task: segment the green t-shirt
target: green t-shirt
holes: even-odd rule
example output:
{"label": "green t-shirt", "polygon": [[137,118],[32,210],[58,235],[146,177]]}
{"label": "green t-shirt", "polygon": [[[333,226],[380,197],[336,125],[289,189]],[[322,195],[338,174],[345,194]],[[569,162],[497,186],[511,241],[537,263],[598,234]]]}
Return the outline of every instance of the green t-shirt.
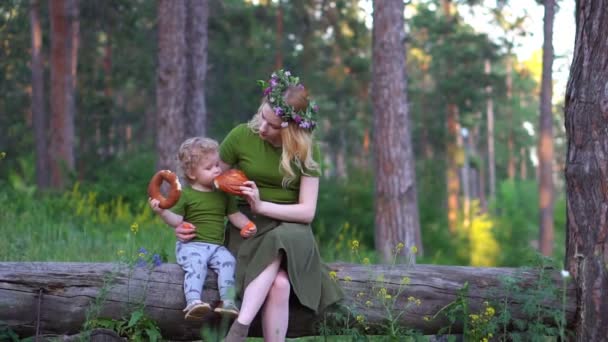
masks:
{"label": "green t-shirt", "polygon": [[205,192],[194,190],[189,186],[184,188],[178,202],[171,210],[176,214],[183,216],[184,221],[191,223],[197,227],[196,232],[196,236],[192,241],[211,243],[220,245],[224,243],[225,231],[225,216],[232,214],[238,211],[235,198],[223,192],[216,191],[210,192]]}
{"label": "green t-shirt", "polygon": [[[282,151],[282,147],[276,147],[262,139],[245,124],[240,124],[230,131],[220,146],[220,158],[226,163],[243,171],[249,179],[255,181],[260,193],[261,200],[277,203],[297,203],[299,195],[300,181],[302,173],[296,166],[292,164],[296,177],[285,189],[282,185],[283,175],[279,168]],[[315,143],[313,150],[313,160],[320,164],[320,152],[318,147]],[[305,170],[306,176],[319,177],[320,171]]]}

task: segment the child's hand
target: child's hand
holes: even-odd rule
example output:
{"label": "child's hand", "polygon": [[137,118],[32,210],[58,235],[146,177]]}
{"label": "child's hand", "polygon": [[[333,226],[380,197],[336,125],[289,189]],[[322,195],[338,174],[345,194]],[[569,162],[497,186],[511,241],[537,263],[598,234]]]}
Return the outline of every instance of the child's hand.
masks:
{"label": "child's hand", "polygon": [[240,234],[243,238],[249,238],[253,236],[257,233],[257,228],[255,224],[251,221],[250,221],[241,229]]}
{"label": "child's hand", "polygon": [[149,197],[148,202],[150,206],[154,212],[160,215],[165,210],[161,208],[159,206],[160,201],[156,199],[153,199]]}

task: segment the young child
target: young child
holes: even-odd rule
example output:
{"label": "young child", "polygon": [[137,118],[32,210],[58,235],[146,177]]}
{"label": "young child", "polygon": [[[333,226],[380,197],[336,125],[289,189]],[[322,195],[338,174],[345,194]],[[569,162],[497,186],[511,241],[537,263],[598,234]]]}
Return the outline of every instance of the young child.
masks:
{"label": "young child", "polygon": [[[238,211],[234,197],[218,191],[213,191],[213,179],[221,173],[219,162],[218,143],[212,139],[197,137],[186,140],[180,147],[179,154],[180,166],[189,185],[184,188],[178,202],[171,210],[158,208],[159,200],[149,199],[149,205],[167,224],[176,227],[183,222],[192,223],[197,229],[195,238],[188,242],[176,241],[176,260],[185,272],[184,291],[187,304],[185,310],[185,319],[190,320],[200,319],[213,308],[207,303],[200,300],[208,266],[218,274],[218,285],[221,301],[214,311],[220,314],[235,317],[239,314],[234,301],[234,284],[235,258],[223,245],[225,233],[224,219],[226,215],[232,224],[242,229],[253,224],[246,216]],[[255,227],[244,233],[246,238],[254,235],[256,231]]]}

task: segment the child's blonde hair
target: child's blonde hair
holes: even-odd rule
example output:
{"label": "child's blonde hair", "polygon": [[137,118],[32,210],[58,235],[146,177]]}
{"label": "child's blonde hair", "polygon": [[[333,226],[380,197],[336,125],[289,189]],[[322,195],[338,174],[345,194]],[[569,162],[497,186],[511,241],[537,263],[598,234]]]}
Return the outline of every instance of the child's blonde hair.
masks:
{"label": "child's blonde hair", "polygon": [[185,140],[180,146],[178,154],[182,175],[190,184],[193,180],[188,177],[188,172],[191,171],[203,161],[207,158],[209,154],[218,152],[218,142],[212,139],[203,137],[195,137]]}

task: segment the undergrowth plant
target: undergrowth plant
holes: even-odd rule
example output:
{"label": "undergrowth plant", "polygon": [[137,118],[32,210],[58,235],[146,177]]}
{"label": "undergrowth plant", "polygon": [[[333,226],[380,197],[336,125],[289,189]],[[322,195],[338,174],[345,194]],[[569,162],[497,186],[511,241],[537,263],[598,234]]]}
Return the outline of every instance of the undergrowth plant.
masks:
{"label": "undergrowth plant", "polygon": [[[112,272],[104,276],[104,282],[96,299],[87,310],[85,315],[86,319],[83,326],[84,336],[88,336],[87,333],[96,328],[103,328],[112,330],[131,341],[160,341],[162,336],[158,325],[145,314],[145,300],[151,274],[154,268],[160,265],[163,261],[160,255],[155,253],[150,253],[143,247],[138,250],[135,258],[129,256],[133,254],[125,255],[125,251],[119,250],[118,253],[120,260],[115,266]],[[127,293],[127,313],[119,319],[101,317],[101,311],[109,293],[118,276],[123,273],[126,268],[127,272],[127,288],[130,289],[130,283],[136,269],[142,269],[146,271],[148,276],[141,291],[144,294],[131,305],[131,294]],[[138,229],[138,225],[134,223],[131,227],[131,233],[136,234]]]}

